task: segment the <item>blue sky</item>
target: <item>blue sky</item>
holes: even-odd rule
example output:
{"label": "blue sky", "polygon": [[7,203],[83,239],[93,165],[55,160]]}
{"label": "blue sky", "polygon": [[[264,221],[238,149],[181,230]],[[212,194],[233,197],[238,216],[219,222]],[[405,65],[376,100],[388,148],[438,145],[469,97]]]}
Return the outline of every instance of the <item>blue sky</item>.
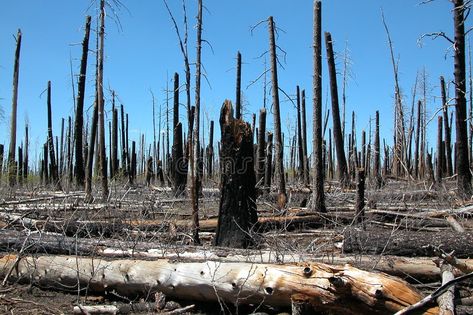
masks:
{"label": "blue sky", "polygon": [[[425,39],[421,48],[416,41],[425,33],[443,31],[450,36],[453,30],[450,0],[437,0],[427,5],[420,5],[418,0],[335,0],[322,2],[323,31],[331,31],[337,56],[338,72],[342,71],[343,52],[346,44],[350,52],[352,77],[347,88],[347,114],[354,110],[357,116],[357,130],[368,129],[369,118],[374,116],[375,110],[380,110],[382,137],[392,142],[393,77],[385,31],[382,24],[380,10],[383,9],[393,39],[396,58],[399,58],[400,83],[405,96],[405,105],[411,107],[411,91],[417,72],[425,68],[428,75],[429,118],[439,106],[439,76],[444,75],[448,81],[453,78],[453,57],[447,50],[449,43],[443,39]],[[312,104],[312,1],[251,0],[229,1],[204,0],[203,38],[213,46],[204,45],[202,59],[210,85],[202,81],[202,101],[206,138],[208,131],[208,118],[217,121],[220,107],[225,98],[235,99],[235,67],[237,50],[241,50],[243,61],[242,80],[245,119],[251,120],[251,114],[263,106],[263,80],[245,88],[264,71],[264,57],[258,58],[268,50],[267,24],[262,24],[251,33],[250,27],[272,15],[280,30],[277,43],[287,54],[279,73],[280,87],[293,97],[297,84],[306,89],[310,135]],[[0,143],[8,143],[13,61],[15,45],[13,36],[20,27],[23,33],[18,108],[18,138],[22,137],[26,116],[30,123],[32,155],[46,139],[46,94],[41,94],[46,88],[48,79],[52,81],[53,126],[55,135],[59,135],[61,118],[73,114],[72,90],[69,63],[72,55],[73,73],[78,74],[85,16],[89,14],[96,18],[95,6],[88,0],[75,1],[53,0],[42,1],[28,0],[5,1],[0,14],[0,106],[6,115],[0,122]],[[152,141],[151,96],[149,90],[153,90],[158,104],[164,104],[167,75],[171,86],[172,73],[179,72],[183,83],[184,71],[183,61],[173,26],[161,0],[122,0],[125,7],[118,11],[121,28],[111,19],[112,12],[108,10],[104,74],[108,110],[111,106],[109,88],[115,90],[130,116],[130,136],[137,140],[140,133],[145,133],[148,141]],[[189,51],[191,62],[195,61],[195,30],[196,0],[186,0],[189,20]],[[287,134],[295,125],[295,107],[281,94],[281,104],[283,131]],[[91,56],[89,65],[86,108],[93,104],[94,60]],[[323,104],[330,106],[324,44]],[[168,0],[178,22],[182,28],[182,1]],[[429,130],[431,138],[436,134],[434,119]],[[180,119],[185,119],[183,106]],[[92,36],[91,49],[96,44]]]}

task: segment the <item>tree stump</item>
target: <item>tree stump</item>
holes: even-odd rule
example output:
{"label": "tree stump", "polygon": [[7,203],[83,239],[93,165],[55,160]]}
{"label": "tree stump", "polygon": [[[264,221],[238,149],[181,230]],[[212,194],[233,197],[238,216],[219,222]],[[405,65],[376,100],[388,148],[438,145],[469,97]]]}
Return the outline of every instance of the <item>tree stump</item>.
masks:
{"label": "tree stump", "polygon": [[221,196],[219,210],[218,224],[216,233],[215,244],[218,246],[224,246],[242,248],[246,248],[254,243],[252,235],[252,229],[257,222],[256,202],[256,180],[254,168],[253,143],[252,131],[250,125],[242,120],[233,118],[233,110],[231,102],[226,100],[222,107],[220,116],[221,136],[221,152],[220,156],[221,174]]}

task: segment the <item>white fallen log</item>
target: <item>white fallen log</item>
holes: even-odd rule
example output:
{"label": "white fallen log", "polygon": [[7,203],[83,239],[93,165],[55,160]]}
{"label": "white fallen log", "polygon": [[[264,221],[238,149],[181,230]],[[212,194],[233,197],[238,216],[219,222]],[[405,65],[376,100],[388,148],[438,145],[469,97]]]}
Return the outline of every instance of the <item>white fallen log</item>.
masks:
{"label": "white fallen log", "polygon": [[[69,256],[27,256],[19,259],[14,255],[7,255],[0,258],[0,275],[4,275],[16,262],[16,265],[8,280],[24,282],[32,281],[41,286],[74,289],[79,282],[82,289],[97,293],[114,292],[123,296],[135,297],[159,291],[171,297],[183,298],[189,300],[218,301],[243,304],[262,303],[268,305],[290,307],[293,294],[302,294],[310,298],[310,303],[321,309],[347,314],[355,314],[379,312],[384,313],[395,312],[419,301],[422,297],[415,289],[402,280],[380,273],[365,271],[348,266],[332,266],[320,263],[311,263],[284,265],[245,263],[227,263],[209,260],[205,262],[196,263],[174,262],[166,259],[153,261],[135,260],[110,260]],[[428,310],[425,314],[437,314],[437,308]]]}

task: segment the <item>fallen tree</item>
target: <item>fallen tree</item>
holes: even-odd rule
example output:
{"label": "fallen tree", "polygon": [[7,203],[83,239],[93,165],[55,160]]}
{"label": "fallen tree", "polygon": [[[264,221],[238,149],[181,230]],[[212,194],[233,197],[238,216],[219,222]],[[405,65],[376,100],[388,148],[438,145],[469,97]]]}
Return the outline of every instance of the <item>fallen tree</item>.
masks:
{"label": "fallen tree", "polygon": [[366,231],[354,228],[349,228],[344,233],[343,252],[348,253],[380,254],[415,257],[416,256],[435,256],[435,248],[439,247],[448,252],[454,251],[456,257],[463,258],[470,257],[473,252],[473,232],[465,232],[461,233],[450,231],[445,233],[421,231],[397,230],[374,229]]}
{"label": "fallen tree", "polygon": [[[225,263],[211,260],[199,263],[174,262],[164,259],[151,261],[139,260],[112,260],[67,256],[26,256],[6,255],[0,258],[0,274],[12,281],[29,282],[58,289],[76,290],[78,284],[83,291],[98,293],[113,292],[122,296],[133,297],[143,296],[158,291],[172,297],[194,300],[215,301],[237,304],[246,304],[261,303],[274,306],[291,306],[291,296],[298,294],[306,295],[310,303],[318,309],[332,311],[345,314],[378,313],[396,312],[422,299],[421,295],[404,281],[382,273],[368,272],[348,266],[332,266],[320,263],[310,263],[285,265],[246,263]],[[425,314],[436,314],[438,310],[434,308],[426,310]]]}

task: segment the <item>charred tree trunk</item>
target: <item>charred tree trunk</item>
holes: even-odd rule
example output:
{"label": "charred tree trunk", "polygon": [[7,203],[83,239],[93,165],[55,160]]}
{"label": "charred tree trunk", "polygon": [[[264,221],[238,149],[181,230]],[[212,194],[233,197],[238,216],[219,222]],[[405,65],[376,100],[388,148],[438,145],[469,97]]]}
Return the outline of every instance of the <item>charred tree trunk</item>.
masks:
{"label": "charred tree trunk", "polygon": [[174,129],[173,137],[172,154],[173,173],[174,187],[174,196],[180,196],[184,192],[186,179],[185,178],[186,174],[184,157],[183,153],[182,132],[182,125],[179,121]]}
{"label": "charred tree trunk", "polygon": [[88,152],[87,163],[85,181],[85,187],[86,199],[87,203],[92,201],[92,178],[95,146],[97,130],[98,114],[98,109],[97,102],[95,102],[94,105],[93,115],[90,133],[90,137],[88,149],[87,154]]}
{"label": "charred tree trunk", "polygon": [[267,137],[266,153],[265,166],[265,172],[264,181],[265,193],[269,193],[271,189],[272,176],[273,172],[272,173],[273,165],[272,157],[273,147],[273,134],[270,132],[268,132]]}
{"label": "charred tree trunk", "polygon": [[270,45],[271,68],[272,84],[273,109],[274,113],[275,150],[275,170],[278,188],[279,200],[281,201],[278,206],[284,209],[287,200],[283,161],[283,146],[280,114],[279,93],[277,69],[277,62],[276,47],[274,25],[273,18],[271,15],[268,20],[269,37]]}
{"label": "charred tree trunk", "polygon": [[111,157],[110,155],[111,163],[111,172],[110,176],[111,178],[115,177],[118,173],[118,111],[115,107],[115,93],[113,90],[112,95],[112,128],[111,151]]}
{"label": "charred tree trunk", "polygon": [[132,186],[135,182],[137,173],[137,161],[136,146],[136,142],[134,141],[132,141],[131,158],[131,164],[129,180],[130,178],[130,183]]}
{"label": "charred tree trunk", "polygon": [[[322,63],[321,46],[322,42],[321,19],[321,1],[314,1],[313,14],[313,83],[313,136],[314,174],[313,183],[314,187],[311,206],[314,211],[326,212],[324,190],[323,152],[322,125]],[[338,127],[340,128],[340,121],[338,120],[339,124]]]}
{"label": "charred tree trunk", "polygon": [[[29,148],[29,129],[28,124],[26,124],[25,129],[25,147],[24,149],[23,176],[26,180],[27,179],[29,170],[29,152],[28,154]],[[3,159],[3,154],[1,154],[0,159]],[[1,162],[0,164],[0,174],[1,172]]]}
{"label": "charred tree trunk", "polygon": [[22,34],[20,28],[17,33],[16,42],[16,48],[14,61],[13,84],[12,109],[11,113],[10,136],[10,140],[8,158],[7,166],[8,168],[8,180],[10,186],[14,186],[16,182],[15,154],[16,146],[17,115],[18,86],[19,78],[19,67],[21,46],[21,42]]}
{"label": "charred tree trunk", "polygon": [[363,168],[357,170],[356,181],[356,202],[355,206],[356,216],[358,222],[363,222],[365,214],[364,213],[365,202],[364,198],[365,194],[365,172]]}
{"label": "charred tree trunk", "polygon": [[301,115],[301,110],[300,89],[298,85],[296,89],[297,99],[297,136],[298,158],[298,176],[301,181],[303,180],[304,174],[304,160],[303,143],[302,136]]}
{"label": "charred tree trunk", "polygon": [[122,150],[121,154],[122,164],[122,171],[123,175],[127,175],[128,163],[127,165],[128,159],[127,160],[128,151],[128,144],[126,136],[125,120],[124,109],[124,107],[122,103],[120,107],[121,113],[121,146]]}
{"label": "charred tree trunk", "polygon": [[50,164],[51,166],[50,171],[51,179],[55,187],[59,187],[58,176],[56,162],[53,133],[52,132],[52,120],[51,97],[51,81],[48,81],[47,94],[47,108],[48,130],[48,144]]}
{"label": "charred tree trunk", "polygon": [[194,127],[192,147],[190,149],[192,152],[190,159],[192,184],[191,192],[192,208],[192,236],[195,245],[200,244],[199,233],[199,200],[201,181],[201,167],[202,165],[200,157],[200,105],[201,71],[201,54],[202,42],[201,38],[202,32],[202,20],[203,16],[202,11],[202,0],[198,0],[197,28],[196,51],[196,72],[195,76],[196,80],[195,95]]}
{"label": "charred tree trunk", "polygon": [[414,170],[415,178],[419,179],[421,177],[420,174],[420,168],[419,170],[420,165],[419,161],[420,157],[419,155],[420,145],[421,124],[421,110],[422,104],[420,100],[418,102],[417,111],[417,115],[416,134],[415,143],[414,164]]}
{"label": "charred tree trunk", "polygon": [[259,117],[258,140],[257,154],[256,165],[256,183],[262,186],[264,185],[265,175],[265,156],[266,143],[265,139],[266,129],[266,108],[261,108]]}
{"label": "charred tree trunk", "polygon": [[214,122],[213,119],[210,123],[209,140],[207,155],[207,163],[208,173],[208,177],[210,180],[213,176],[213,165],[214,151],[213,146]]}
{"label": "charred tree trunk", "polygon": [[375,187],[378,189],[380,188],[382,184],[381,173],[381,155],[379,125],[379,111],[376,111],[376,117],[375,119],[376,121],[374,145],[374,155],[373,174],[375,183]]}
{"label": "charred tree trunk", "polygon": [[50,180],[49,172],[48,170],[49,166],[48,155],[48,145],[46,142],[43,146],[43,166],[42,164],[43,169],[43,173],[44,183],[45,185],[49,184]]}
{"label": "charred tree trunk", "polygon": [[441,94],[443,109],[443,115],[445,144],[446,161],[447,171],[447,175],[452,176],[454,172],[452,163],[451,136],[451,131],[449,123],[448,110],[448,106],[446,94],[445,81],[443,76],[440,77],[441,90]]}
{"label": "charred tree trunk", "polygon": [[339,107],[337,84],[336,72],[334,55],[331,35],[328,31],[325,34],[325,39],[327,54],[328,68],[330,80],[330,87],[332,102],[333,133],[335,146],[337,157],[337,162],[339,177],[342,186],[348,185],[348,180],[347,165],[344,148],[344,139],[342,138],[340,118]]}
{"label": "charred tree trunk", "polygon": [[103,71],[104,49],[105,23],[105,0],[101,0],[100,9],[100,19],[99,42],[97,82],[98,120],[99,127],[98,140],[98,145],[100,173],[100,177],[102,185],[102,198],[104,201],[108,199],[109,190],[108,189],[107,166],[106,158],[105,139],[105,128],[104,107],[103,84]]}
{"label": "charred tree trunk", "polygon": [[436,177],[437,183],[441,183],[443,175],[443,171],[442,167],[444,158],[443,141],[442,139],[443,125],[443,120],[442,116],[438,116],[438,126],[437,147],[437,154],[436,173]]}
{"label": "charred tree trunk", "polygon": [[87,62],[88,57],[89,41],[91,21],[91,16],[86,16],[85,35],[82,44],[82,55],[80,69],[80,73],[78,83],[77,106],[75,114],[74,134],[75,142],[75,174],[76,184],[80,187],[84,186],[85,175],[83,154],[83,121],[84,123],[83,113],[85,93]]}
{"label": "charred tree trunk", "polygon": [[465,54],[465,28],[464,21],[465,4],[463,0],[453,0],[454,8],[454,27],[455,31],[454,56],[455,97],[456,101],[455,109],[456,117],[455,121],[456,125],[456,157],[457,183],[458,194],[463,198],[470,198],[472,193],[471,176],[468,155],[468,146],[466,114],[466,100],[465,96],[466,90],[466,77]]}
{"label": "charred tree trunk", "polygon": [[236,76],[236,89],[235,110],[235,118],[237,119],[241,119],[242,114],[241,103],[241,65],[242,63],[241,58],[241,54],[238,50],[237,55],[237,66],[236,71],[237,69]]}
{"label": "charred tree trunk", "polygon": [[3,172],[3,168],[4,152],[4,145],[2,144],[0,144],[0,179],[1,179]]}
{"label": "charred tree trunk", "polygon": [[308,152],[307,147],[307,136],[306,115],[305,93],[305,90],[302,90],[301,95],[301,103],[302,125],[302,132],[303,154],[304,176],[304,183],[305,185],[309,185],[310,180],[309,173]]}
{"label": "charred tree trunk", "polygon": [[23,150],[22,145],[18,147],[18,165],[17,170],[18,168],[17,178],[19,185],[22,185],[23,183]]}
{"label": "charred tree trunk", "polygon": [[220,115],[220,124],[222,133],[220,162],[222,166],[221,183],[221,196],[219,209],[218,224],[215,239],[215,245],[242,248],[246,248],[254,244],[254,234],[253,227],[258,221],[256,209],[256,192],[255,187],[256,181],[254,167],[252,132],[250,125],[244,122],[240,119],[233,119],[233,109],[230,101],[226,100],[222,107]]}

